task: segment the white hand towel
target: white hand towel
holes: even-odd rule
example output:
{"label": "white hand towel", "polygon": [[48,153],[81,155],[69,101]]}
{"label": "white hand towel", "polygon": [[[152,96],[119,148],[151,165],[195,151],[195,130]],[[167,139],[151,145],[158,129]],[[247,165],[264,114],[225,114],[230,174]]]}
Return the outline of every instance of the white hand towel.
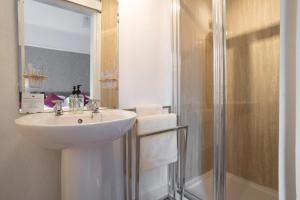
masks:
{"label": "white hand towel", "polygon": [[163,109],[161,105],[157,104],[147,104],[143,105],[137,105],[136,108],[136,112],[138,116],[145,116],[150,115],[161,114],[163,111]]}
{"label": "white hand towel", "polygon": [[[140,165],[142,170],[149,170],[161,166],[172,163],[177,161],[177,136],[176,131],[172,131],[164,133],[158,135],[150,136],[141,138],[140,145]],[[176,114],[159,114],[155,115],[143,116],[137,118],[137,132],[139,136],[145,134],[159,131],[167,129],[175,128],[177,123],[177,119]]]}

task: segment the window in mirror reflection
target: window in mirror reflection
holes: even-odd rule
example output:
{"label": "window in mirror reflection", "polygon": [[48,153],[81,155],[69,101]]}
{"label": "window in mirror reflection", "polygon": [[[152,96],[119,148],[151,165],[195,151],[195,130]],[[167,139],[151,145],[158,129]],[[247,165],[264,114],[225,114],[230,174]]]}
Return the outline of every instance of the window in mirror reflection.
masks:
{"label": "window in mirror reflection", "polygon": [[61,99],[65,99],[65,107],[68,103],[68,97],[72,94],[73,86],[82,85],[81,90],[82,93],[87,99],[90,94],[90,61],[91,21],[89,16],[76,12],[44,3],[32,0],[26,0],[24,4],[24,35],[25,57],[25,68],[22,73],[23,77],[21,87],[25,87],[25,91],[29,93],[44,93],[46,107],[53,107],[52,100]]}

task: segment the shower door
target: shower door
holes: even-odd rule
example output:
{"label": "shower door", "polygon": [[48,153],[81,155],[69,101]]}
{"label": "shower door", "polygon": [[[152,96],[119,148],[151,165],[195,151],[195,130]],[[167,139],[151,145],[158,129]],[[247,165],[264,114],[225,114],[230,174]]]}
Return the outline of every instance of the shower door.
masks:
{"label": "shower door", "polygon": [[213,54],[213,34],[212,11],[212,0],[177,0],[179,9],[178,18],[179,45],[180,63],[177,87],[178,91],[177,98],[177,109],[179,116],[179,124],[189,125],[186,172],[186,196],[190,199],[212,199],[213,193],[213,143],[214,101]]}
{"label": "shower door", "polygon": [[176,93],[175,104],[181,124],[187,124],[189,128],[186,174],[186,195],[188,199],[217,200],[278,200],[278,107],[279,48],[279,0],[174,0],[177,4],[178,26],[176,30],[178,34],[178,65],[175,71]]}

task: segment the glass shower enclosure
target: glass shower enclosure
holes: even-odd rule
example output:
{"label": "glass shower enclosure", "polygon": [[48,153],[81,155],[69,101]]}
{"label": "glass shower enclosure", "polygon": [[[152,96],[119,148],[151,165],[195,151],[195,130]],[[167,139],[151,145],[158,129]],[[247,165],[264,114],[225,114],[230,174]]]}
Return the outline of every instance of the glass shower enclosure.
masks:
{"label": "glass shower enclosure", "polygon": [[280,0],[173,0],[173,4],[174,74],[173,78],[174,92],[173,103],[179,117],[179,123],[189,125],[189,130],[186,171],[186,195],[187,199],[216,200],[278,200],[278,148],[279,66]]}

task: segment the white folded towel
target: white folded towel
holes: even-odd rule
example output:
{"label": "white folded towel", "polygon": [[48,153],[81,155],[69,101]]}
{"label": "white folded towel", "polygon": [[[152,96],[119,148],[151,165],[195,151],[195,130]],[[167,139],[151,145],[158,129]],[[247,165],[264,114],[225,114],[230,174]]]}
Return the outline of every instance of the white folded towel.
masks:
{"label": "white folded towel", "polygon": [[147,104],[143,105],[137,105],[136,108],[136,112],[138,116],[146,116],[150,115],[161,114],[163,111],[163,109],[161,105],[159,104]]}
{"label": "white folded towel", "polygon": [[[140,144],[140,165],[142,170],[148,170],[171,163],[177,161],[177,136],[176,131],[172,131],[164,133],[158,135],[150,136],[142,138]],[[157,115],[142,116],[137,118],[137,134],[140,135],[159,131],[167,129],[175,128],[177,123],[177,119],[176,114],[155,114]]]}

